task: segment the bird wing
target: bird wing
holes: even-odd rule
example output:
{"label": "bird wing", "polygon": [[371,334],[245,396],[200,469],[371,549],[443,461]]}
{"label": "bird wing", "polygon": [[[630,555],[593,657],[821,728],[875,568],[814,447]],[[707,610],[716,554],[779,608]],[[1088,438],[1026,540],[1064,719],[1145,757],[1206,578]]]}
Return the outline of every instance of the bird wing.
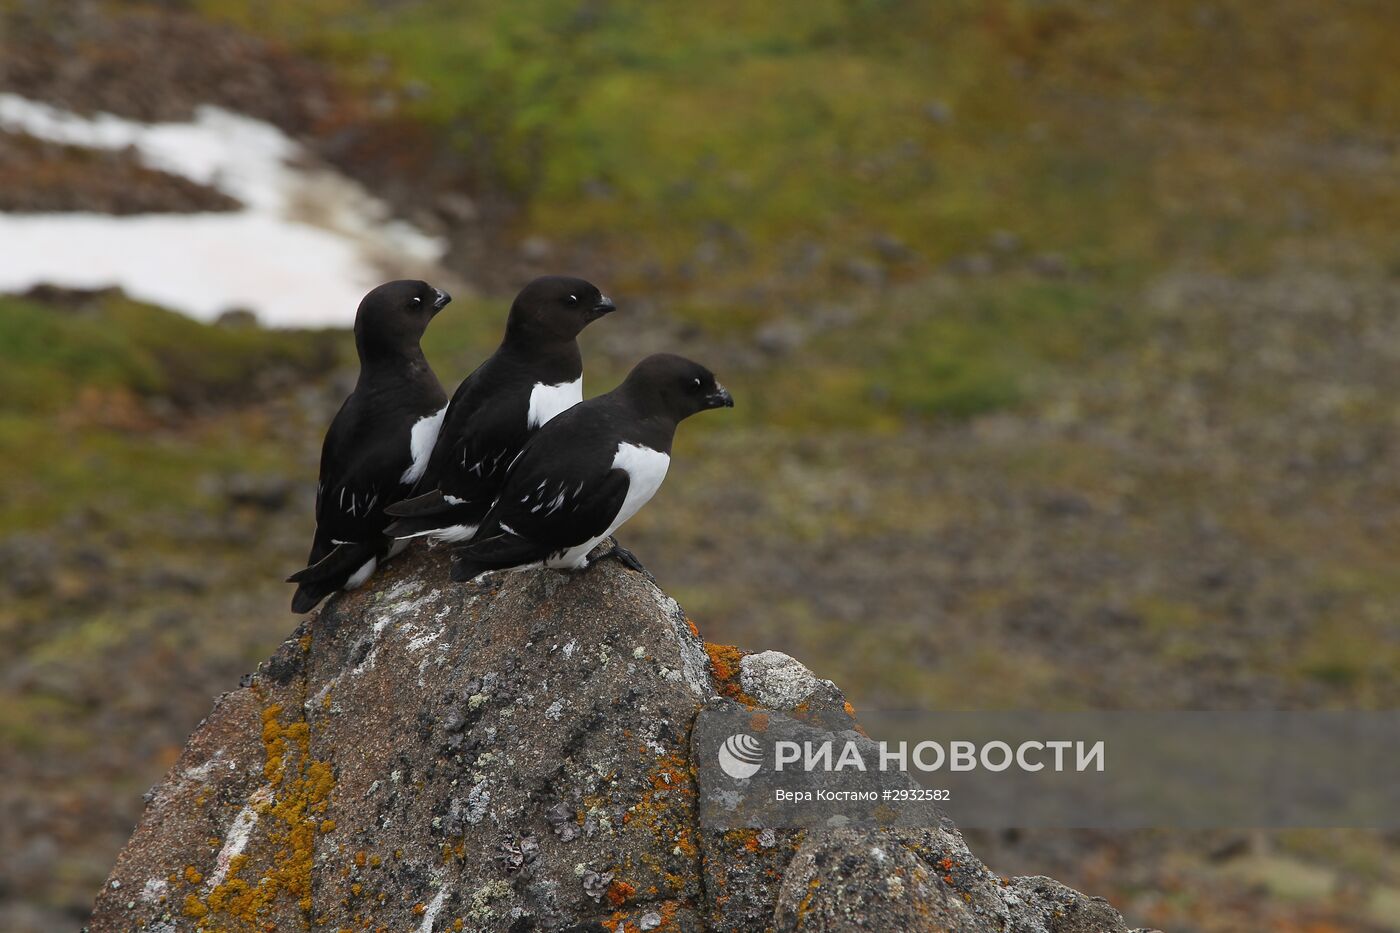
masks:
{"label": "bird wing", "polygon": [[620,469],[609,469],[605,473],[584,479],[569,480],[531,471],[525,475],[513,474],[476,538],[457,553],[466,561],[488,569],[534,562],[585,543],[604,534],[621,508],[630,484],[627,473]]}
{"label": "bird wing", "polygon": [[477,504],[483,513],[495,497],[510,467],[531,434],[527,426],[525,403],[516,404],[483,398],[481,393],[469,391],[455,399],[447,414],[427,470],[416,491],[421,494],[437,489],[464,504]]}
{"label": "bird wing", "polygon": [[402,488],[396,481],[389,484],[392,488],[386,491],[383,484],[352,472],[341,475],[318,487],[316,516],[318,535],[323,535],[333,543],[364,541],[381,533],[387,521],[383,511],[385,506],[401,493]]}
{"label": "bird wing", "polygon": [[412,466],[411,425],[415,422],[404,413],[395,411],[379,417],[371,417],[364,400],[357,391],[350,396],[335,417],[323,443],[316,507],[318,535],[333,546],[342,542],[359,542],[375,539],[387,523],[383,509],[409,492],[402,476]]}

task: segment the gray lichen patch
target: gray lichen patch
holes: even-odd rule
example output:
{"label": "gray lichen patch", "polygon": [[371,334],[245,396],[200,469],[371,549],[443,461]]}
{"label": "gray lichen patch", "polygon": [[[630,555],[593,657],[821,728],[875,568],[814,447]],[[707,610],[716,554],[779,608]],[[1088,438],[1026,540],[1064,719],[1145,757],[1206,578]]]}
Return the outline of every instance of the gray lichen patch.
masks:
{"label": "gray lichen patch", "polygon": [[781,652],[770,650],[744,656],[740,663],[740,679],[743,690],[763,705],[775,710],[790,711],[811,696],[818,686],[818,681],[811,671],[800,662]]}
{"label": "gray lichen patch", "polygon": [[683,610],[675,600],[651,584],[650,591],[664,620],[668,623],[670,633],[679,649],[681,678],[692,693],[702,699],[715,695],[715,687],[709,673],[709,663],[703,644],[692,628]]}

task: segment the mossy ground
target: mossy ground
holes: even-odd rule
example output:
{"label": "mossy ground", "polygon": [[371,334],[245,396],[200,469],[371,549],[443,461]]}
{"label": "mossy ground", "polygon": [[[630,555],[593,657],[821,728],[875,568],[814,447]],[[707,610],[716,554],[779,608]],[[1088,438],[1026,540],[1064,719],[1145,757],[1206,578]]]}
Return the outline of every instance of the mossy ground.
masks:
{"label": "mossy ground", "polygon": [[[866,706],[1395,706],[1400,499],[1395,467],[1400,176],[1393,157],[1400,117],[1400,35],[1388,2],[1037,3],[790,3],[693,6],[413,2],[192,0],[184,6],[269,35],[328,62],[449,149],[469,192],[503,192],[518,208],[495,238],[507,253],[525,236],[547,236],[563,259],[594,262],[625,311],[585,334],[590,392],[609,387],[641,351],[677,347],[715,366],[739,407],[685,425],[668,485],[624,536],[714,641],[791,651]],[[211,328],[110,295],[80,303],[0,298],[0,532],[22,549],[52,548],[36,583],[0,606],[17,673],[0,689],[6,768],[34,787],[55,782],[75,814],[109,813],[114,792],[135,804],[208,703],[286,633],[284,575],[304,554],[319,432],[340,398],[330,376],[351,360],[347,335]],[[1030,865],[1113,897],[1139,922],[1226,931],[1218,892],[1156,894],[1179,863],[1144,879],[1092,839],[1078,865]],[[131,813],[93,834],[76,818],[47,829],[72,853],[34,884],[49,903],[84,903],[126,831]],[[428,355],[451,384],[494,343],[507,295],[457,300],[429,331]],[[1380,840],[1281,839],[1290,854],[1313,847],[1381,889],[1400,880],[1393,851]],[[286,501],[268,510],[229,496],[226,480],[239,474],[290,483]],[[1269,922],[1365,925],[1326,897]]]}

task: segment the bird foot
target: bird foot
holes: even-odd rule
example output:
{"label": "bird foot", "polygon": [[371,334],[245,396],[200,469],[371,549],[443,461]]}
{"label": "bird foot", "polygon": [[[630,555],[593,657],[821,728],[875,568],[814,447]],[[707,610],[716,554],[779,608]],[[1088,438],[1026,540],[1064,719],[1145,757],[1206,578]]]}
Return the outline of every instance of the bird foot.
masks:
{"label": "bird foot", "polygon": [[487,597],[494,596],[502,584],[502,575],[495,572],[485,572],[468,580],[464,584],[469,591],[469,595]]}
{"label": "bird foot", "polygon": [[462,584],[479,595],[489,595],[499,588],[501,581],[501,574],[493,571],[483,570],[475,570],[464,565],[454,559],[451,564],[450,577],[454,583]]}
{"label": "bird foot", "polygon": [[626,567],[645,576],[650,582],[657,582],[654,577],[639,560],[634,553],[620,545],[615,538],[610,538],[611,546],[608,550],[596,558],[594,562],[610,558],[616,559]]}

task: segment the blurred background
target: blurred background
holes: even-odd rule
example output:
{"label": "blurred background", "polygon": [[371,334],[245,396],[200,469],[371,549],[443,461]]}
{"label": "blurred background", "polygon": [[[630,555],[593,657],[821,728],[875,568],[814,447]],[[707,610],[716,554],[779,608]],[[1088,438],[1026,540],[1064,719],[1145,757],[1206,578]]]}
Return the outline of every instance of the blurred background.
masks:
{"label": "blurred background", "polygon": [[[204,713],[294,627],[283,577],[305,558],[321,432],[354,380],[350,325],[359,295],[381,279],[422,275],[459,296],[427,333],[428,354],[449,389],[495,345],[513,291],[544,271],[586,275],[623,309],[583,335],[590,394],[605,390],[643,353],[678,348],[713,367],[739,400],[735,411],[687,423],[669,483],[623,536],[712,641],[789,652],[844,688],[859,709],[1394,709],[1400,697],[1400,17],[1394,1],[777,0],[676,5],[617,0],[170,0],[146,2],[0,0],[0,788],[0,928],[18,933],[76,928],[156,781]],[[1113,901],[1135,923],[1181,932],[1400,930],[1400,836],[1365,832],[979,834],[971,845],[997,872],[1047,874]]]}

